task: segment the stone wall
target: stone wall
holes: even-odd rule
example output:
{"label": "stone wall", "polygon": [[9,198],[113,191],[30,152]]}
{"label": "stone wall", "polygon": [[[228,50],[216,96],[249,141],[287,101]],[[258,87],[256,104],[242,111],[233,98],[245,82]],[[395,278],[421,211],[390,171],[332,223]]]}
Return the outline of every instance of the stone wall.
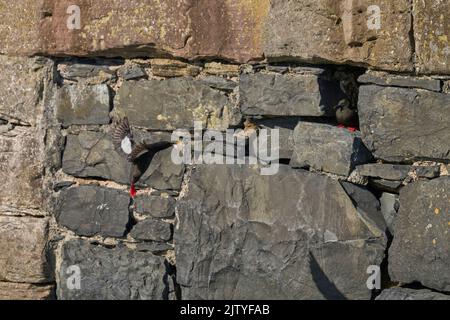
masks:
{"label": "stone wall", "polygon": [[[433,0],[370,1],[343,0],[153,1],[0,1],[0,299],[374,299],[449,299],[450,157],[450,20],[442,13],[450,11],[448,2]],[[256,130],[279,129],[279,171],[274,175],[261,175],[259,165],[242,164],[174,164],[169,149],[155,155],[139,182],[137,197],[133,202],[128,195],[130,163],[114,150],[111,135],[113,118],[128,116],[137,140],[157,141],[168,140],[175,129],[193,130],[194,120],[221,132],[230,129]],[[358,112],[359,130],[355,132],[337,126],[333,108],[345,97]],[[67,29],[67,6],[77,4],[81,13],[81,29]],[[382,288],[370,290],[366,284],[369,266],[380,266]],[[380,29],[369,29],[367,8],[375,3],[381,10]]]}

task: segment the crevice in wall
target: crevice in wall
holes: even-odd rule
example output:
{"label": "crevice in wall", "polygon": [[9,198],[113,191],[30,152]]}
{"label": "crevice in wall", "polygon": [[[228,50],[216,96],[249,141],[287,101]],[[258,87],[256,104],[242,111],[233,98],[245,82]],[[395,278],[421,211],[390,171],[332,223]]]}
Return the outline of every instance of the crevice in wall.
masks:
{"label": "crevice in wall", "polygon": [[166,270],[166,272],[163,278],[163,281],[165,285],[165,288],[162,295],[162,299],[165,300],[182,300],[181,290],[181,286],[176,282],[176,265],[173,265],[166,260],[165,259],[164,263]]}
{"label": "crevice in wall", "polygon": [[433,292],[450,296],[450,291],[441,291],[425,286],[419,282],[411,282],[413,283],[406,284],[402,284],[401,287],[418,290],[425,289],[429,290]]}
{"label": "crevice in wall", "polygon": [[373,300],[379,295],[380,295],[383,290],[397,285],[397,282],[392,282],[392,281],[389,275],[389,269],[388,271],[389,263],[389,250],[393,240],[393,235],[388,231],[390,230],[386,229],[387,245],[384,253],[384,257],[380,265],[381,287],[379,290],[375,288],[372,292],[372,295],[371,300]]}

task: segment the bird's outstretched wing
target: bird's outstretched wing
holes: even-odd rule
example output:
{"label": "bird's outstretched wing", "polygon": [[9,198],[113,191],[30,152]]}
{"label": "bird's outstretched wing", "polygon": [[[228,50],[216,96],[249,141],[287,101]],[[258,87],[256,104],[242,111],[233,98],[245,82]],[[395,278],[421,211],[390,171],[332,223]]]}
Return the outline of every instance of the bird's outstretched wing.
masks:
{"label": "bird's outstretched wing", "polygon": [[128,156],[127,159],[132,162],[133,162],[141,156],[149,151],[146,144],[142,143],[140,143],[133,147],[133,148],[131,152]]}
{"label": "bird's outstretched wing", "polygon": [[133,136],[129,122],[127,117],[125,117],[117,121],[114,126],[112,134],[112,138],[115,150],[125,156],[129,157],[133,150],[134,146]]}
{"label": "bird's outstretched wing", "polygon": [[166,141],[159,141],[161,142],[151,143],[141,142],[134,147],[131,153],[128,157],[128,160],[133,162],[144,154],[146,153],[150,153],[153,155],[160,151],[165,149],[173,145],[174,145],[174,143]]}

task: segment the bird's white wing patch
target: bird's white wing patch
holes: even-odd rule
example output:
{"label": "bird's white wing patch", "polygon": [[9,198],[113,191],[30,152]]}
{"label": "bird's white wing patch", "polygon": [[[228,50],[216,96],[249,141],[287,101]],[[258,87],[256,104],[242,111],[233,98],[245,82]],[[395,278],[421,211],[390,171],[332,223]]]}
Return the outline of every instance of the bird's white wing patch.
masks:
{"label": "bird's white wing patch", "polygon": [[128,137],[125,137],[121,142],[121,147],[122,151],[126,154],[131,154],[132,150],[132,146],[131,141]]}

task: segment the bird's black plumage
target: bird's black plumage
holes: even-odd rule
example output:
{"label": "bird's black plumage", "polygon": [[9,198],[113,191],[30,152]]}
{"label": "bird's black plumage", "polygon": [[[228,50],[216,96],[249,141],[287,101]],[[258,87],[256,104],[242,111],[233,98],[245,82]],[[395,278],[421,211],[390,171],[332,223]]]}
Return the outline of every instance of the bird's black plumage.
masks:
{"label": "bird's black plumage", "polygon": [[124,118],[117,121],[114,126],[112,133],[113,144],[116,151],[125,156],[128,161],[132,163],[130,175],[130,184],[133,186],[145,172],[150,164],[152,159],[158,152],[168,148],[175,144],[168,141],[161,141],[153,143],[146,141],[135,143],[133,133],[127,117]]}
{"label": "bird's black plumage", "polygon": [[342,125],[349,126],[358,126],[358,118],[357,111],[356,109],[352,109],[348,100],[344,99],[339,102],[339,104],[335,106],[335,113],[337,122]]}

